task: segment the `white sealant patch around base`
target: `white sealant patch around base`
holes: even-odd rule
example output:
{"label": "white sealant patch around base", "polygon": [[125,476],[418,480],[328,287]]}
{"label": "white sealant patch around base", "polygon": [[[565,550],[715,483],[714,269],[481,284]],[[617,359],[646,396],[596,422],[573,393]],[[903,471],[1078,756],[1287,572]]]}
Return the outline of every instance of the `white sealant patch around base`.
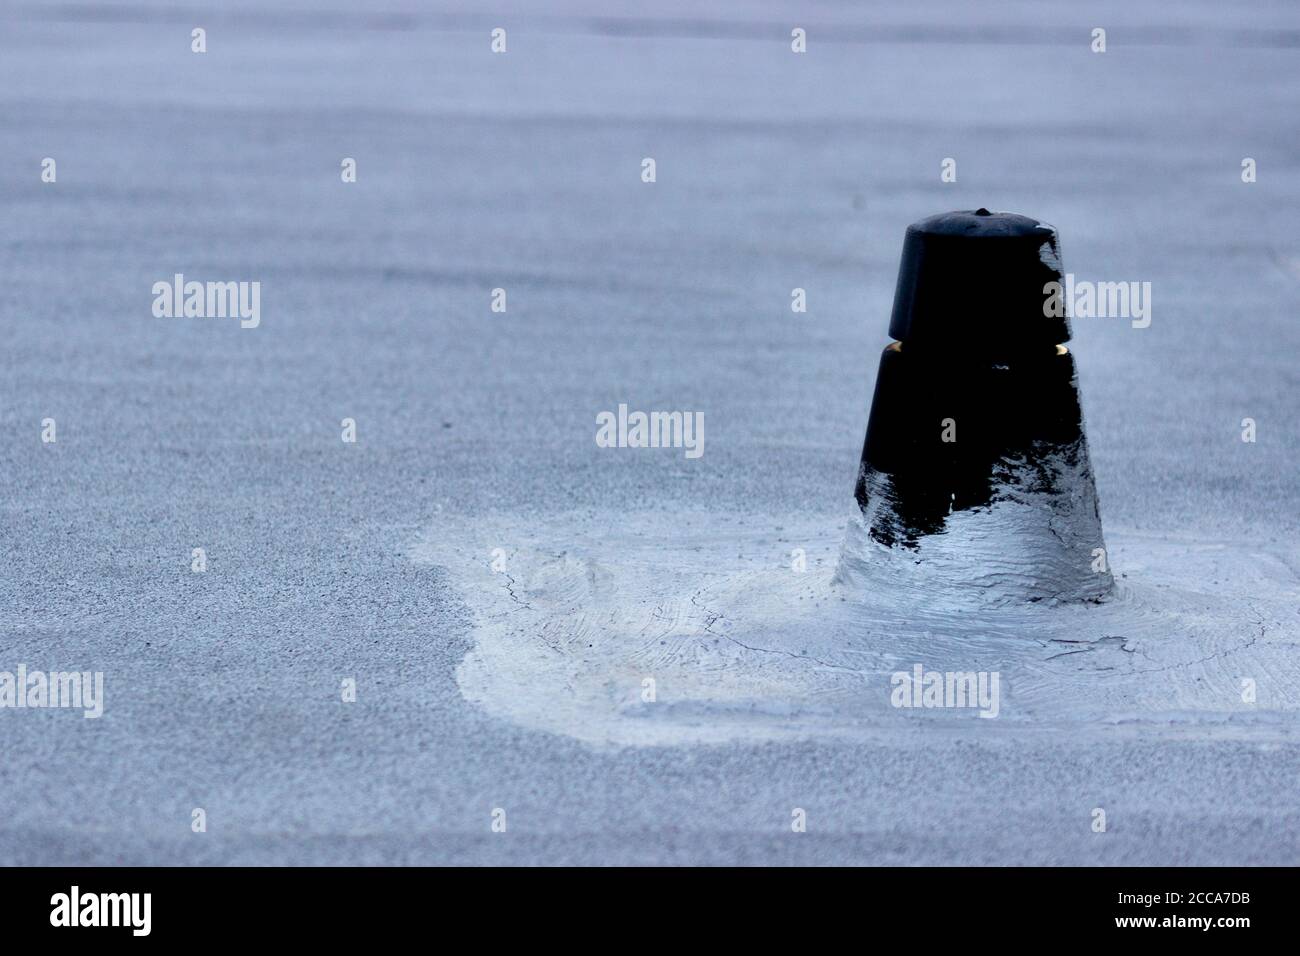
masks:
{"label": "white sealant patch around base", "polygon": [[[462,520],[443,516],[414,548],[413,558],[445,567],[471,614],[474,644],[456,673],[464,697],[501,719],[601,746],[643,746],[804,739],[922,740],[928,734],[969,735],[984,741],[1043,732],[1072,735],[1131,733],[1293,740],[1300,729],[1300,590],[1297,555],[1228,544],[1108,532],[1115,589],[1102,603],[989,603],[976,587],[951,588],[906,560],[874,561],[863,549],[860,519],[810,518],[746,518],[700,515],[559,516],[532,528],[517,518]],[[906,709],[892,706],[892,675],[919,664],[927,671],[998,673],[1000,698],[996,719],[981,719],[973,708]],[[806,571],[794,570],[796,548],[805,554]]]}

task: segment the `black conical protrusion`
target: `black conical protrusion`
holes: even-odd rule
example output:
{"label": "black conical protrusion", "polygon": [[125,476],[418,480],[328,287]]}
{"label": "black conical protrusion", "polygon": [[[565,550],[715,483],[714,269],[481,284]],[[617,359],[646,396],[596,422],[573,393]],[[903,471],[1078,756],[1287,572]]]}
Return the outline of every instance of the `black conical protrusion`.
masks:
{"label": "black conical protrusion", "polygon": [[921,349],[977,350],[989,355],[1063,344],[1070,339],[1069,323],[1061,309],[1045,308],[1051,282],[1063,283],[1058,239],[1054,228],[1029,217],[984,209],[939,214],[913,224],[906,230],[889,330],[892,337]]}
{"label": "black conical protrusion", "polygon": [[1015,583],[1027,597],[1097,597],[1110,588],[1110,574],[1093,569],[1096,549],[1101,548],[1101,528],[1073,357],[1062,344],[1071,337],[1067,319],[1050,307],[1051,284],[1064,282],[1055,229],[1029,217],[983,209],[937,215],[911,225],[906,231],[890,328],[895,339],[881,357],[856,490],[869,538],[882,545],[925,553],[925,540],[942,534],[943,567],[954,568],[954,553],[973,556],[967,574]]}

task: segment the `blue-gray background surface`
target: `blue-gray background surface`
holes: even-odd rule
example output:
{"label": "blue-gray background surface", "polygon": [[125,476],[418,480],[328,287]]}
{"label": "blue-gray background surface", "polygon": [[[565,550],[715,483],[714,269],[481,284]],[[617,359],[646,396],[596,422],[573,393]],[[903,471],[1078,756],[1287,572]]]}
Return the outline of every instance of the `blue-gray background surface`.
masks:
{"label": "blue-gray background surface", "polygon": [[[937,746],[927,759],[882,745],[813,743],[600,751],[493,719],[461,699],[453,672],[469,645],[469,623],[443,572],[408,555],[439,514],[518,516],[705,508],[762,515],[841,510],[851,489],[905,225],[934,211],[981,206],[1023,212],[1058,226],[1066,268],[1083,278],[1152,281],[1153,325],[1136,331],[1120,318],[1076,322],[1074,340],[1105,522],[1138,532],[1202,540],[1291,541],[1300,527],[1298,387],[1300,10],[1290,3],[652,4],[310,4],[4,3],[0,15],[0,668],[104,670],[107,713],[97,721],[64,711],[0,711],[0,863],[483,862],[1221,863],[1296,862],[1300,762],[1295,745],[1125,740],[1075,751],[1057,742]],[[678,457],[603,455],[592,440],[595,412],[618,404],[706,411],[708,453],[686,470]],[[152,284],[173,275],[262,282],[262,324],[152,317]],[[1086,811],[1101,801],[1123,822],[1098,840]],[[352,674],[362,688],[357,705],[339,704],[339,679]],[[808,808],[809,833],[790,839],[792,805]],[[509,807],[510,833],[488,831],[494,806]],[[508,29],[508,54],[490,54],[489,31]],[[207,549],[209,572],[189,573],[191,547]],[[339,442],[341,418],[357,419],[358,444]],[[342,157],[358,159],[358,183],[340,183]],[[508,313],[489,311],[491,288],[508,289]],[[793,26],[808,30],[808,53],[789,52]],[[807,289],[808,313],[790,313],[791,288]],[[207,29],[207,54],[190,53],[192,27]],[[1258,183],[1241,183],[1241,158],[1257,159]],[[958,182],[940,183],[942,158],[958,160]],[[57,444],[40,442],[42,418],[58,420]],[[208,833],[190,833],[194,806],[208,811]],[[57,159],[58,183],[40,182],[42,158]],[[1240,442],[1242,418],[1258,421],[1259,442]],[[1107,53],[1089,50],[1095,26],[1108,29]],[[645,156],[658,161],[656,184],[639,180]]]}

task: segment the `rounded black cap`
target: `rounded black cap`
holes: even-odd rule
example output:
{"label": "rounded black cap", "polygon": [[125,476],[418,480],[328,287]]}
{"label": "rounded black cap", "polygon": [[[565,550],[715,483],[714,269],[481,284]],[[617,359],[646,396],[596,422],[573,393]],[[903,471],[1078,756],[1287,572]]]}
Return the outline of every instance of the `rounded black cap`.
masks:
{"label": "rounded black cap", "polygon": [[1050,282],[1064,283],[1056,229],[1026,216],[984,209],[957,211],[929,217],[907,227],[889,329],[890,335],[906,344],[945,351],[1014,352],[1063,343],[1071,337],[1065,310],[1045,308],[1052,291],[1043,289]]}

